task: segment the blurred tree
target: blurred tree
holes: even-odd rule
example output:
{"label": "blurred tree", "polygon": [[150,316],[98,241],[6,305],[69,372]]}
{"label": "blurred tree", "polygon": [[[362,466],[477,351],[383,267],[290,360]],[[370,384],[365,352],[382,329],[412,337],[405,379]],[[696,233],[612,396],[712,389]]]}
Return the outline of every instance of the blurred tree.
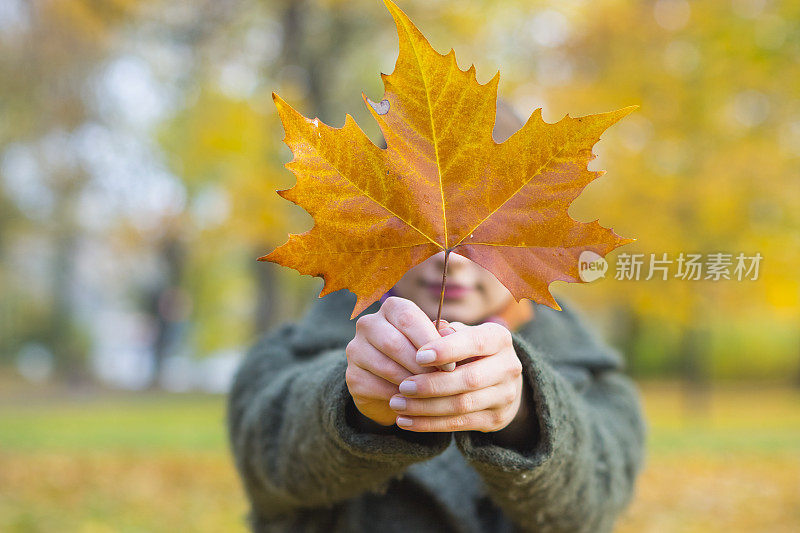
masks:
{"label": "blurred tree", "polygon": [[[274,264],[256,263],[255,259],[286,240],[289,231],[296,232],[310,221],[305,214],[275,194],[276,189],[289,187],[294,179],[282,166],[288,152],[281,142],[282,134],[269,94],[273,88],[324,120],[335,120],[343,105],[337,100],[342,79],[346,89],[355,94],[359,77],[341,67],[350,48],[357,45],[362,31],[370,29],[371,24],[357,25],[366,21],[355,7],[329,2],[285,1],[265,4],[269,7],[260,16],[247,9],[249,24],[237,27],[237,35],[251,36],[253,19],[263,24],[265,16],[276,25],[273,31],[280,38],[276,54],[269,60],[252,66],[262,81],[250,95],[237,97],[225,92],[225,77],[220,84],[213,62],[220,52],[208,54],[208,63],[202,63],[195,72],[195,84],[187,105],[164,129],[161,136],[164,149],[170,155],[172,169],[185,180],[191,196],[214,194],[228,204],[225,223],[204,229],[197,235],[204,249],[231,254],[233,243],[248,251],[246,260],[252,261],[253,290],[247,295],[254,295],[254,331],[261,331],[294,314],[306,298],[307,284],[301,284],[298,292],[291,288],[295,283]],[[204,315],[217,324],[199,322],[195,325],[202,331],[216,331],[226,320],[207,310],[212,306],[221,307],[219,301],[198,302],[195,319]],[[196,278],[204,268],[219,268],[222,256],[209,261],[209,253],[203,253],[203,268],[194,268]],[[203,342],[203,348],[222,347],[217,336],[217,342]]]}
{"label": "blurred tree", "polygon": [[[589,187],[591,191],[572,206],[576,213],[597,217],[597,201],[612,217],[600,215],[624,235],[635,235],[640,240],[623,252],[644,254],[646,263],[652,254],[668,253],[672,262],[669,281],[605,282],[585,292],[596,296],[594,307],[612,304],[629,311],[628,324],[640,321],[679,325],[679,338],[672,340],[686,380],[707,382],[715,371],[714,338],[730,334],[730,323],[743,319],[755,323],[782,319],[787,324],[798,320],[798,283],[792,267],[800,257],[800,247],[789,245],[798,236],[798,143],[780,142],[779,132],[789,130],[797,119],[798,103],[785,90],[800,81],[795,64],[800,41],[797,25],[798,7],[783,3],[768,7],[759,3],[754,12],[732,9],[729,4],[676,2],[594,3],[589,11],[571,20],[573,36],[563,46],[564,57],[571,70],[568,82],[546,92],[554,117],[567,110],[574,115],[624,103],[641,103],[641,112],[612,129],[597,149],[610,175]],[[710,254],[719,252],[765,256],[758,281],[687,281],[674,278],[680,252]],[[646,331],[635,325],[630,335]],[[770,356],[754,353],[752,359]],[[584,294],[570,289],[580,299]]]}
{"label": "blurred tree", "polygon": [[[76,0],[49,1],[43,0],[17,4],[11,7],[18,24],[6,28],[0,46],[0,111],[5,117],[0,142],[5,147],[28,147],[35,153],[35,176],[5,177],[6,181],[35,178],[53,201],[45,224],[38,225],[36,213],[21,211],[29,220],[22,232],[26,234],[46,234],[52,249],[45,323],[28,325],[29,331],[37,331],[40,338],[54,355],[59,369],[74,380],[84,379],[85,338],[73,316],[73,293],[75,289],[75,251],[81,232],[77,219],[77,197],[88,181],[87,173],[69,156],[69,134],[93,116],[85,100],[86,79],[108,51],[110,31],[131,16],[136,1],[121,0],[104,3],[102,13],[95,12],[84,2]],[[5,304],[13,307],[11,313],[23,315],[35,296],[23,290],[17,293],[17,300]],[[14,350],[24,338],[6,338],[4,350]],[[11,169],[9,150],[4,150],[5,174]],[[12,211],[6,211],[0,232],[7,228]],[[22,188],[30,184],[18,183]]]}
{"label": "blurred tree", "polygon": [[[256,332],[297,315],[320,282],[254,259],[311,225],[309,216],[273,192],[291,186],[295,178],[281,165],[290,159],[269,94],[274,90],[302,112],[338,127],[347,111],[376,142],[379,131],[360,100],[362,91],[375,100],[383,91],[378,71],[391,72],[397,52],[395,29],[382,5],[332,0],[204,0],[197,2],[110,0],[8,1],[0,25],[0,234],[0,352],[7,358],[28,342],[45,342],[62,370],[81,375],[89,344],[107,324],[92,323],[81,310],[98,304],[79,282],[87,269],[117,285],[104,297],[122,299],[147,317],[146,337],[157,363],[176,353],[206,354],[242,346]],[[595,150],[600,156],[594,165],[610,172],[588,188],[571,209],[576,219],[594,219],[640,241],[618,253],[668,254],[674,261],[680,253],[762,253],[759,281],[607,280],[587,286],[563,286],[556,289],[608,325],[637,372],[650,375],[681,374],[697,384],[719,377],[800,375],[800,282],[794,272],[800,258],[800,101],[792,91],[799,83],[800,6],[787,2],[571,1],[405,0],[401,5],[442,53],[454,44],[462,69],[474,62],[483,83],[501,68],[500,94],[525,117],[540,106],[547,121],[640,103],[641,109],[608,131]],[[114,211],[89,228],[84,211],[103,202],[86,198],[109,174],[108,167],[93,168],[89,160],[116,157],[140,164],[133,172],[112,178],[140,185],[158,163],[144,169],[140,160],[163,157],[180,200],[158,211],[134,205],[129,212]],[[116,64],[143,64],[159,91],[134,102],[153,103],[162,110],[146,127],[125,125],[110,102],[141,82],[136,71],[102,94],[94,86]],[[117,155],[117,146],[86,143],[85,132],[93,128],[159,145],[151,151]],[[100,247],[115,260],[107,271],[86,251]],[[136,120],[149,112],[144,106],[126,111]],[[155,187],[148,194],[159,198],[165,192]]]}

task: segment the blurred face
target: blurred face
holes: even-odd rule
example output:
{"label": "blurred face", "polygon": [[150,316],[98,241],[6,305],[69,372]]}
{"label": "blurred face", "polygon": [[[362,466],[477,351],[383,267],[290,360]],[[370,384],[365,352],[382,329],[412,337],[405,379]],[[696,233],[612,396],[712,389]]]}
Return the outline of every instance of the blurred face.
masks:
{"label": "blurred face", "polygon": [[[508,289],[500,283],[494,275],[479,265],[455,252],[451,252],[448,259],[448,269],[442,314],[442,318],[451,322],[457,321],[472,325],[479,323],[490,316],[499,312],[514,300]],[[417,304],[432,320],[436,319],[440,296],[445,253],[442,251],[408,271],[394,287],[394,292],[399,296],[410,300]]]}

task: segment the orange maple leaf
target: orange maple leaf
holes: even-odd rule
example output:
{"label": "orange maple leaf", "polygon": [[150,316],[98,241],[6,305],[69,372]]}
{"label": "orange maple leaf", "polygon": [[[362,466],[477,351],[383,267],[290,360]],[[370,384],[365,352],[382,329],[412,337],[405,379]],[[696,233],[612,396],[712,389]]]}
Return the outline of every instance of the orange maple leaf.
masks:
{"label": "orange maple leaf", "polygon": [[358,297],[351,319],[388,291],[408,270],[440,251],[456,251],[492,272],[518,300],[526,297],[560,310],[548,287],[552,281],[580,282],[578,267],[580,253],[590,250],[601,256],[631,241],[594,222],[581,223],[568,216],[568,207],[588,183],[602,175],[605,171],[588,171],[587,165],[595,156],[591,150],[603,131],[639,106],[632,106],[611,112],[563,119],[553,125],[544,121],[538,108],[520,130],[500,145],[493,140],[499,72],[483,86],[476,81],[474,65],[467,71],[459,70],[453,50],[441,56],[394,2],[384,0],[398,27],[399,54],[393,74],[383,76],[385,96],[378,104],[361,95],[385,136],[387,148],[382,150],[370,141],[348,113],[343,128],[331,128],[317,119],[309,120],[272,93],[285,130],[285,141],[295,156],[286,166],[298,177],[295,187],[277,192],[313,215],[315,227],[300,235],[290,235],[288,242],[262,258],[326,280],[319,297],[346,287]]}

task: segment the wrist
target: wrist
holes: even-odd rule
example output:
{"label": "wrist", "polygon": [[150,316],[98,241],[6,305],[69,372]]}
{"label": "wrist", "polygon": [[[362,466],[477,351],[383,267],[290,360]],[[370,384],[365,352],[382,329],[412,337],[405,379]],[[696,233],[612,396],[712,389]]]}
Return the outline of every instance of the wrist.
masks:
{"label": "wrist", "polygon": [[356,406],[351,397],[346,408],[346,419],[349,425],[360,433],[383,434],[391,434],[395,433],[393,423],[385,425],[375,421],[363,414]]}
{"label": "wrist", "polygon": [[505,427],[491,434],[493,439],[500,446],[522,450],[532,445],[535,441],[537,433],[538,433],[533,410],[532,399],[529,388],[524,379],[520,378],[522,382],[519,405],[515,415],[511,422]]}

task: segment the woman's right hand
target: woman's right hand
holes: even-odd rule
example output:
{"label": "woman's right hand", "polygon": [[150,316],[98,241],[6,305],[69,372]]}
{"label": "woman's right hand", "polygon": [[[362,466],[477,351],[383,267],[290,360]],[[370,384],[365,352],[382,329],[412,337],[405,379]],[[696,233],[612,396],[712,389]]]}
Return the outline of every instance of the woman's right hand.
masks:
{"label": "woman's right hand", "polygon": [[418,306],[409,300],[393,296],[386,299],[378,312],[360,317],[356,323],[356,334],[346,347],[348,365],[345,376],[348,389],[358,410],[366,417],[381,425],[388,426],[395,423],[398,413],[389,407],[389,399],[399,392],[398,385],[408,377],[439,370],[434,367],[423,367],[416,363],[415,357],[419,347],[451,331],[443,319],[440,324],[441,334],[437,331],[433,322]]}

